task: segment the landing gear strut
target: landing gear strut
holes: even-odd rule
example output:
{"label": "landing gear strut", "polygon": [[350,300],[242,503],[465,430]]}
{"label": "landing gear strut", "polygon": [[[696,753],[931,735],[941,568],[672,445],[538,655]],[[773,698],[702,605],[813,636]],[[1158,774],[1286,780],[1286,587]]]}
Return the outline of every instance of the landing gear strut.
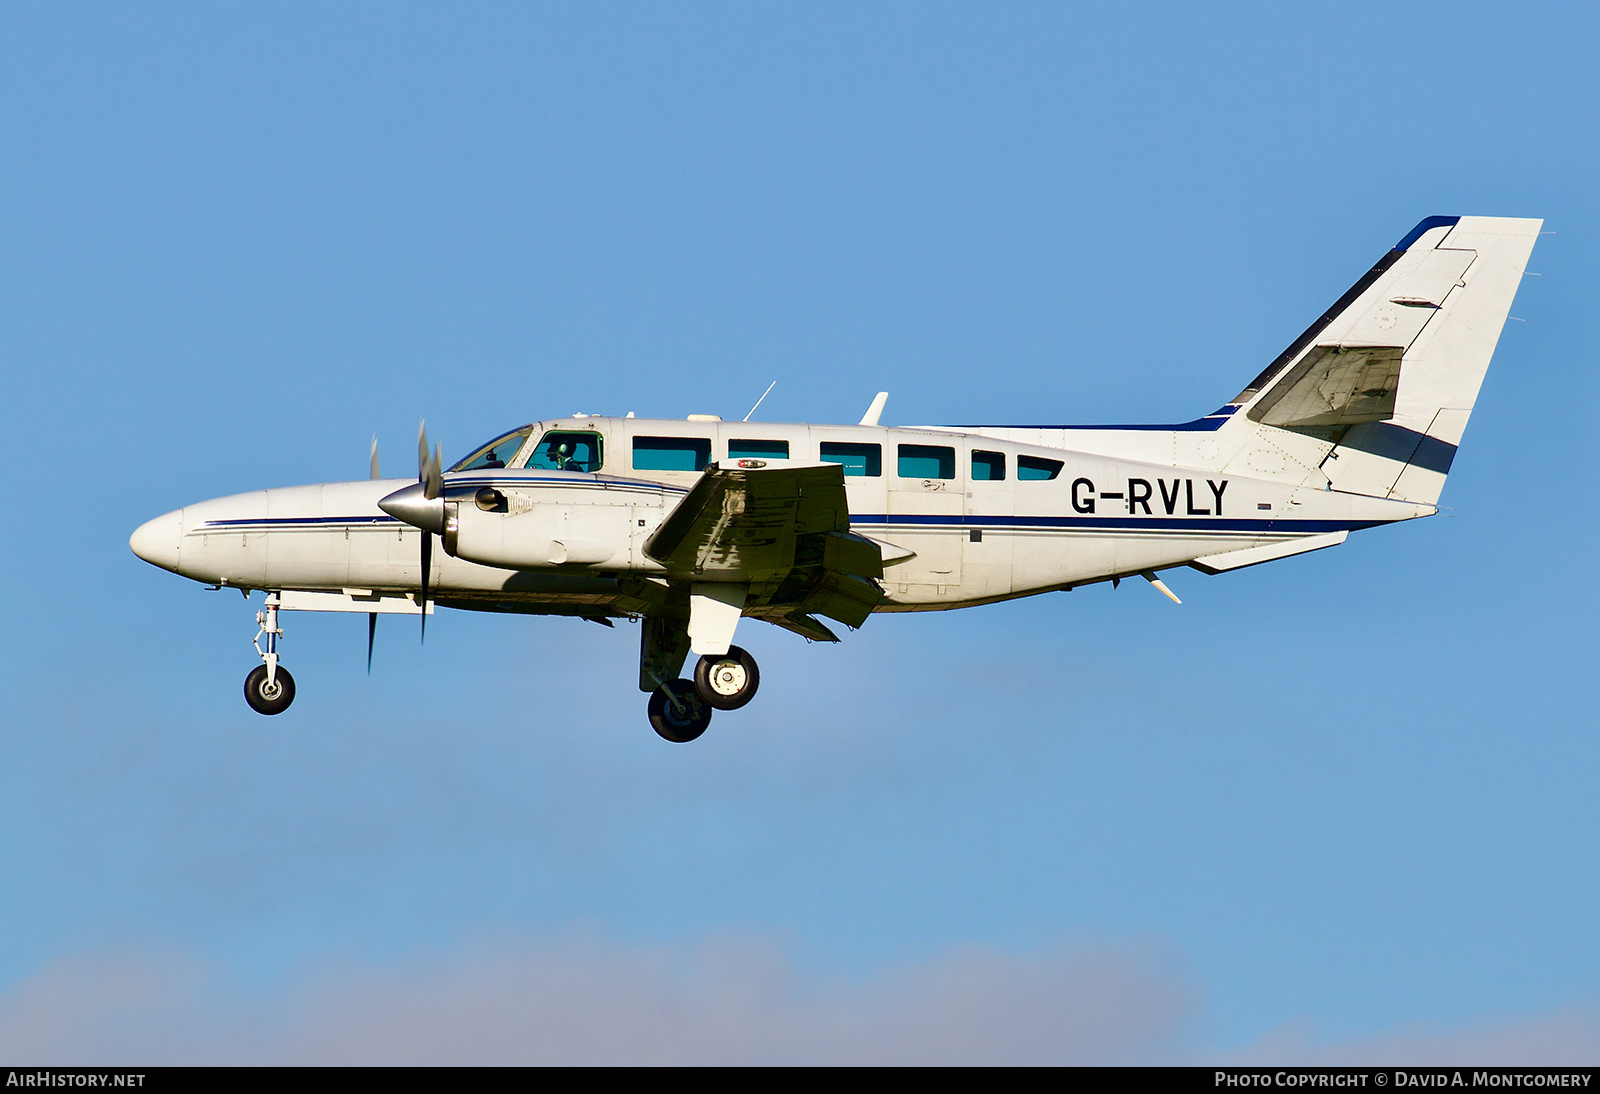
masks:
{"label": "landing gear strut", "polygon": [[710,723],[713,711],[711,707],[701,698],[692,682],[684,679],[675,679],[663,683],[652,692],[648,707],[649,721],[659,736],[673,743],[686,743],[699,737]]}
{"label": "landing gear strut", "polygon": [[690,680],[680,677],[690,650],[687,620],[681,617],[647,616],[642,625],[639,689],[650,694],[648,717],[653,729],[668,742],[685,743],[699,737],[707,727],[715,710],[732,711],[745,706],[754,696],[759,685],[759,671],[752,655],[737,646],[730,646],[726,654],[701,656]]}
{"label": "landing gear strut", "polygon": [[[278,621],[280,598],[277,592],[268,592],[264,611],[257,613],[258,631],[253,643],[264,664],[253,669],[247,676],[244,688],[247,703],[257,712],[264,715],[276,715],[287,709],[294,699],[295,687],[293,678],[278,662],[277,642],[283,633]],[[259,642],[264,634],[267,639],[267,649],[263,652]]]}
{"label": "landing gear strut", "polygon": [[714,709],[703,697],[692,680],[679,678],[689,651],[687,620],[681,617],[647,616],[642,623],[639,686],[641,691],[649,693],[648,716],[651,726],[663,739],[675,743],[686,743],[699,737],[709,725]]}

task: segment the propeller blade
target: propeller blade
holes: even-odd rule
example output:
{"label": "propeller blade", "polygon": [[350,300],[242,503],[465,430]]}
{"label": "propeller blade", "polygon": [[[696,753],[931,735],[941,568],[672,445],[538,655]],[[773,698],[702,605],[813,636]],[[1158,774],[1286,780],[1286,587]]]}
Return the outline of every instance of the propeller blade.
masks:
{"label": "propeller blade", "polygon": [[434,453],[426,468],[425,485],[424,493],[426,498],[431,500],[439,497],[442,492],[442,445],[436,445]]}
{"label": "propeller blade", "polygon": [[374,434],[372,441],[370,459],[370,478],[376,480],[381,478],[380,469],[377,440]]}
{"label": "propeller blade", "polygon": [[369,613],[367,663],[367,670],[369,677],[371,670],[376,628],[378,613],[372,612]]}
{"label": "propeller blade", "polygon": [[[424,420],[419,423],[418,443],[419,481],[422,485],[425,499],[432,500],[439,498],[442,493],[442,445],[436,445],[433,454],[430,458]],[[421,623],[421,641],[425,643],[428,594],[431,573],[432,555],[432,534],[424,529],[421,542],[421,594],[419,600]]]}
{"label": "propeller blade", "polygon": [[419,604],[421,611],[421,641],[425,642],[426,623],[428,594],[432,556],[432,534],[425,531],[422,533],[421,556],[421,596]]}

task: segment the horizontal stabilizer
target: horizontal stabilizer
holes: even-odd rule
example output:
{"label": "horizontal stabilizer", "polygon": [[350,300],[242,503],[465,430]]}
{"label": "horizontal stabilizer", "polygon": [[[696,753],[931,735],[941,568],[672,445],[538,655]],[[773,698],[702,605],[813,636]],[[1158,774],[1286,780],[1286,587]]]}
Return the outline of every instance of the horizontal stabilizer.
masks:
{"label": "horizontal stabilizer", "polygon": [[1312,536],[1264,546],[1233,551],[1197,558],[1189,565],[1208,574],[1216,574],[1339,545],[1347,539],[1348,531],[1342,530],[1337,532]]}

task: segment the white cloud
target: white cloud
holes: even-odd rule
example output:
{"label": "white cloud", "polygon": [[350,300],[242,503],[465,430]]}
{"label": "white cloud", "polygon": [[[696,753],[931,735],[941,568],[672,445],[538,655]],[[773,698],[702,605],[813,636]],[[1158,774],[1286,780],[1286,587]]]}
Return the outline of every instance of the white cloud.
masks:
{"label": "white cloud", "polygon": [[292,1064],[969,1064],[1223,1063],[1241,1065],[1592,1065],[1600,1056],[1600,1013],[1580,1009],[1445,1028],[1414,1025],[1347,1040],[1318,1037],[1307,1023],[1289,1023],[1242,1047],[1220,1051],[1194,1047],[1199,995],[1172,970],[1173,961],[1151,946],[1084,946],[1017,954],[980,946],[960,946],[853,981],[807,971],[768,938],[721,936],[690,946],[628,945],[585,934],[546,942],[511,934],[383,965],[333,958],[305,968],[272,991],[254,991],[190,956],[170,951],[85,955],[53,962],[0,998],[0,1058],[51,1064],[287,1063]]}
{"label": "white cloud", "polygon": [[586,937],[548,945],[507,938],[385,968],[328,962],[269,998],[256,998],[199,963],[175,954],[75,958],[46,967],[0,1002],[0,1057],[52,1063],[182,1063],[227,1062],[437,1064],[470,1063],[1104,1063],[1177,1060],[1179,1039],[1194,1009],[1192,993],[1147,951],[1128,948],[1077,949],[1019,956],[984,947],[961,947],[852,982],[806,973],[768,941],[722,938],[685,949],[620,945]]}

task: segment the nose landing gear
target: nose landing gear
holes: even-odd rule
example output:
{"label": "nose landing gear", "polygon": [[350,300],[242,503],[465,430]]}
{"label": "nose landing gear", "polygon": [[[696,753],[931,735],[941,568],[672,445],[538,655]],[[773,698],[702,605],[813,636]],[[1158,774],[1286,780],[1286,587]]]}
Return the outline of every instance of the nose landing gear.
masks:
{"label": "nose landing gear", "polygon": [[[253,643],[264,664],[253,669],[247,676],[244,687],[245,697],[251,708],[262,715],[276,715],[287,709],[295,697],[295,683],[290,673],[278,664],[277,642],[283,633],[278,621],[280,598],[277,592],[268,592],[265,610],[257,613],[258,631]],[[267,639],[267,649],[263,652],[259,642],[264,634]]]}

